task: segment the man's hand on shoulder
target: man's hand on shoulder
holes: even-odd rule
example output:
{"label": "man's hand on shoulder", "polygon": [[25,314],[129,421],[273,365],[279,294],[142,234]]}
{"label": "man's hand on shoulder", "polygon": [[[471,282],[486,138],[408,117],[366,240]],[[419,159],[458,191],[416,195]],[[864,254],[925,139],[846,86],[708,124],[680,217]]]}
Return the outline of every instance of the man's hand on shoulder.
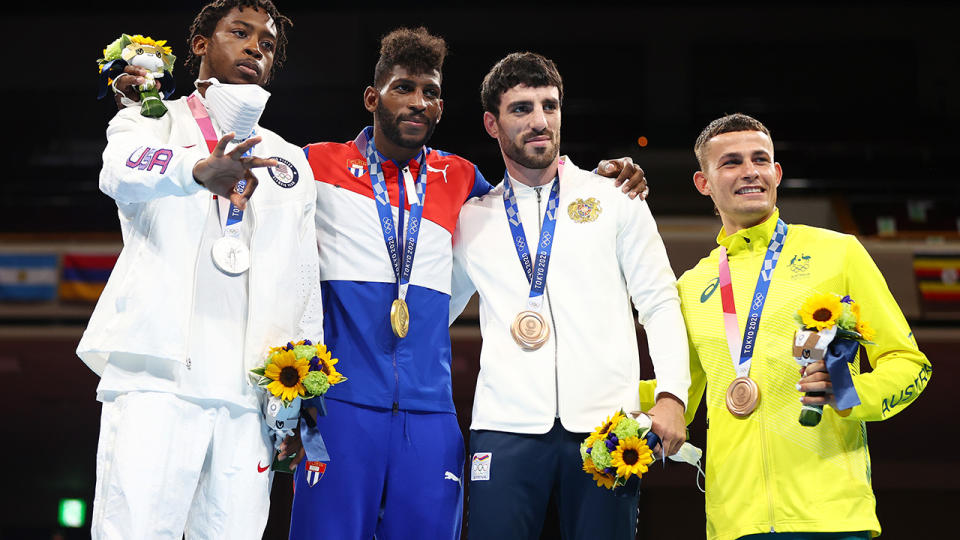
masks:
{"label": "man's hand on shoulder", "polygon": [[[208,157],[197,162],[193,168],[193,175],[196,182],[218,196],[229,198],[234,205],[243,210],[257,186],[258,182],[250,169],[262,167],[272,167],[278,165],[276,160],[251,156],[243,158],[243,154],[261,141],[261,136],[252,137],[239,144],[228,153],[224,152],[228,144],[234,137],[234,133],[228,133],[221,138],[212,152]],[[239,185],[242,180],[246,180],[246,185],[240,190]]]}
{"label": "man's hand on shoulder", "polygon": [[652,420],[652,431],[660,437],[662,447],[659,453],[652,449],[658,454],[665,451],[667,456],[676,454],[686,440],[686,427],[684,417],[684,406],[682,401],[674,395],[665,392],[659,394],[655,405],[646,413]]}
{"label": "man's hand on shoulder", "polygon": [[597,173],[602,176],[609,178],[615,178],[615,186],[617,186],[632,199],[638,196],[643,200],[647,198],[649,191],[643,170],[633,162],[631,157],[623,157],[623,158],[608,160],[602,160],[597,167]]}

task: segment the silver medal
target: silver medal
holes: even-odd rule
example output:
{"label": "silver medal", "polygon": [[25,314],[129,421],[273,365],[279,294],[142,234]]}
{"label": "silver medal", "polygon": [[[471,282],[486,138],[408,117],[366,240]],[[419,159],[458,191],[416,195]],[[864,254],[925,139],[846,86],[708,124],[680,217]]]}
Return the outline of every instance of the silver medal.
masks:
{"label": "silver medal", "polygon": [[247,271],[250,265],[249,249],[238,239],[233,237],[225,236],[218,239],[214,244],[211,252],[213,261],[219,270],[229,275],[239,275]]}

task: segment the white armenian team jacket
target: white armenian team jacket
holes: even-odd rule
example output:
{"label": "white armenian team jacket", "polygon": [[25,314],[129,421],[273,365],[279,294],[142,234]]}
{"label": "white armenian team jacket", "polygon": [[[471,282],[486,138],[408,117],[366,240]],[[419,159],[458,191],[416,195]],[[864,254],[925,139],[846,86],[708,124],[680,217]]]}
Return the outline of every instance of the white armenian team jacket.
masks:
{"label": "white armenian team jacket", "polygon": [[[483,340],[471,429],[526,433],[546,433],[558,417],[566,431],[589,432],[618,409],[639,410],[640,369],[636,330],[631,309],[631,301],[645,330],[657,380],[657,394],[667,391],[685,402],[690,379],[686,334],[673,273],[653,218],[645,201],[627,198],[610,180],[578,168],[563,156],[558,213],[541,312],[551,328],[548,341],[536,351],[523,351],[512,338],[510,328],[517,314],[526,309],[530,286],[518,256],[505,211],[502,183],[482,198],[469,200],[461,211],[454,239],[454,262],[451,322],[462,310],[475,289],[479,292],[481,329]],[[546,210],[552,182],[537,189],[512,181],[527,244],[535,261],[541,221]]]}
{"label": "white armenian team jacket", "polygon": [[[142,117],[138,106],[121,110],[109,123],[99,187],[117,202],[124,246],[76,352],[99,376],[111,352],[131,353],[186,363],[198,257],[211,257],[211,253],[200,253],[201,238],[211,209],[211,193],[194,181],[192,171],[195,162],[210,155],[204,139],[184,99],[164,102],[170,111],[159,119]],[[302,150],[258,125],[255,132],[264,139],[253,150],[258,157],[276,157],[280,163],[278,167],[252,169],[259,182],[242,219],[251,219],[250,260],[243,366],[248,370],[261,363],[269,347],[300,338],[321,341],[323,332],[315,226],[316,186]]]}

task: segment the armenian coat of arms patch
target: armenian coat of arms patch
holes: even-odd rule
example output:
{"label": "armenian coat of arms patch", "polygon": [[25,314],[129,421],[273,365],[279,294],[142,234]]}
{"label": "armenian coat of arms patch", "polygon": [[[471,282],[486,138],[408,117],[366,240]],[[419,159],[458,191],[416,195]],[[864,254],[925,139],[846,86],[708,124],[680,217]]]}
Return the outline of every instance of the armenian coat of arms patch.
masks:
{"label": "armenian coat of arms patch", "polygon": [[578,198],[568,206],[568,214],[571,220],[577,223],[583,223],[595,221],[598,218],[602,211],[599,201],[592,197],[585,200]]}

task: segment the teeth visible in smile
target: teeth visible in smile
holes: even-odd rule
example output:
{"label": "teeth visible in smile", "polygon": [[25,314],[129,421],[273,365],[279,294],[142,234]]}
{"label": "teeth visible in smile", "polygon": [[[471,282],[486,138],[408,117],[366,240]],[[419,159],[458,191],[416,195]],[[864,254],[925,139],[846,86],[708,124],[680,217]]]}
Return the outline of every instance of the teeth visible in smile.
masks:
{"label": "teeth visible in smile", "polygon": [[740,189],[735,193],[740,194],[761,193],[763,190],[759,187],[745,187]]}

